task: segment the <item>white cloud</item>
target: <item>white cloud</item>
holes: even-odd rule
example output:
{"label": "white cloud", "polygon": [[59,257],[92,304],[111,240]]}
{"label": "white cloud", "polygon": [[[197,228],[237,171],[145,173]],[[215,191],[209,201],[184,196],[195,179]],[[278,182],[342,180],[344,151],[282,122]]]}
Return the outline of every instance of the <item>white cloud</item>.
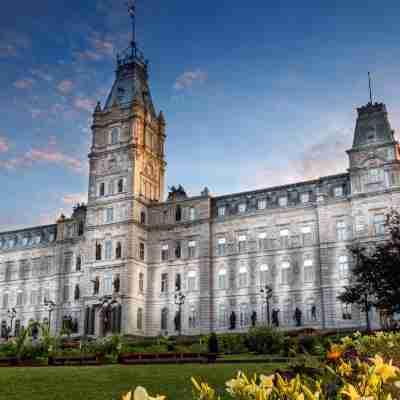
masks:
{"label": "white cloud", "polygon": [[42,69],[36,68],[38,69],[31,69],[31,72],[33,76],[39,79],[49,82],[53,81],[53,76],[49,73],[47,72]]}
{"label": "white cloud", "polygon": [[93,112],[94,109],[96,105],[96,101],[95,101],[92,99],[79,97],[75,99],[73,104],[76,109],[83,110],[89,112]]}
{"label": "white cloud", "polygon": [[18,89],[31,89],[34,83],[34,80],[30,78],[23,78],[25,79],[16,80],[18,81],[14,82],[14,87],[16,87]]}
{"label": "white cloud", "polygon": [[4,153],[8,151],[9,150],[9,146],[8,141],[5,137],[0,136],[0,153]]}
{"label": "white cloud", "polygon": [[67,205],[73,206],[79,203],[87,203],[87,193],[75,193],[71,194],[68,194],[63,196],[62,198],[62,202]]}
{"label": "white cloud", "polygon": [[67,94],[71,92],[74,86],[74,82],[70,80],[62,80],[57,86],[58,91],[59,91],[63,94]]}
{"label": "white cloud", "polygon": [[208,78],[208,74],[200,69],[196,69],[198,70],[191,71],[187,71],[177,78],[174,84],[174,89],[179,91],[191,88],[195,83],[204,83]]}

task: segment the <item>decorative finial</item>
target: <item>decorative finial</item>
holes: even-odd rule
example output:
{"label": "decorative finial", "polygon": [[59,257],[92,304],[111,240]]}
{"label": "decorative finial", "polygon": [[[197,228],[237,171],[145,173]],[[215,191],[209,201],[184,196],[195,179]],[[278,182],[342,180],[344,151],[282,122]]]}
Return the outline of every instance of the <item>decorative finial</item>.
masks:
{"label": "decorative finial", "polygon": [[370,103],[371,104],[373,103],[372,88],[371,75],[369,71],[368,73],[369,87]]}
{"label": "decorative finial", "polygon": [[128,0],[127,4],[128,8],[128,12],[131,18],[132,22],[132,47],[136,47],[136,0]]}

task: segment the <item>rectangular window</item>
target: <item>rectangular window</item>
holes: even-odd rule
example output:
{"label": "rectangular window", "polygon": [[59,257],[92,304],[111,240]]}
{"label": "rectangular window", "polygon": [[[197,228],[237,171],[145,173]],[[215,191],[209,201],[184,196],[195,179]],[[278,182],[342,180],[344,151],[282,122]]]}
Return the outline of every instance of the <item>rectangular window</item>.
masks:
{"label": "rectangular window", "polygon": [[139,280],[138,284],[139,288],[139,293],[143,293],[144,291],[144,275],[141,271],[139,274]]}
{"label": "rectangular window", "polygon": [[112,241],[108,240],[105,243],[105,259],[107,260],[111,260],[112,258]]}
{"label": "rectangular window", "polygon": [[267,250],[268,248],[268,243],[267,234],[264,232],[260,233],[259,233],[258,237],[259,241],[259,249],[262,250]]}
{"label": "rectangular window", "polygon": [[289,284],[290,278],[290,265],[288,262],[284,262],[282,265],[281,274],[281,282],[284,286],[285,285]]}
{"label": "rectangular window", "polygon": [[107,208],[106,211],[106,223],[112,223],[114,219],[114,212],[113,208]]}
{"label": "rectangular window", "polygon": [[346,231],[347,233],[347,228],[345,222],[343,221],[338,221],[336,225],[337,240],[340,241],[342,241],[347,240],[347,236]]}
{"label": "rectangular window", "polygon": [[288,248],[289,246],[289,235],[290,233],[288,229],[282,229],[280,232],[281,246],[284,248]]}
{"label": "rectangular window", "polygon": [[269,270],[267,265],[261,265],[260,270],[260,285],[264,287],[268,282],[268,274]]}
{"label": "rectangular window", "polygon": [[163,273],[161,276],[161,292],[164,293],[168,292],[168,273]]}
{"label": "rectangular window", "polygon": [[308,192],[304,192],[306,193],[302,193],[300,197],[302,205],[303,204],[309,203],[310,200],[310,196]]}
{"label": "rectangular window", "polygon": [[218,216],[220,217],[224,217],[226,213],[226,207],[224,206],[220,206],[222,207],[218,207]]}
{"label": "rectangular window", "polygon": [[[72,260],[72,253],[64,253],[64,273],[68,274],[69,273],[71,272]],[[33,267],[33,272],[34,276],[36,274],[34,266]]]}
{"label": "rectangular window", "polygon": [[139,256],[140,260],[144,261],[145,257],[145,245],[142,241],[139,245]]}
{"label": "rectangular window", "polygon": [[266,209],[267,203],[266,199],[260,199],[259,201],[258,199],[257,207],[259,210],[263,210]]}
{"label": "rectangular window", "polygon": [[288,200],[286,196],[281,196],[283,197],[279,197],[278,203],[280,207],[286,207],[288,204]]}
{"label": "rectangular window", "polygon": [[308,259],[304,261],[304,282],[313,282],[314,280],[314,274],[313,261],[310,259]]}
{"label": "rectangular window", "polygon": [[238,237],[238,249],[239,253],[242,253],[246,251],[246,239],[247,239],[245,235],[242,235]]}
{"label": "rectangular window", "polygon": [[348,257],[347,255],[343,255],[339,257],[339,278],[342,279],[347,279],[349,276],[349,262]]}
{"label": "rectangular window", "polygon": [[112,273],[110,272],[106,272],[103,277],[103,294],[106,295],[111,295],[113,292],[113,280]]}
{"label": "rectangular window", "polygon": [[226,239],[224,238],[219,238],[218,241],[218,255],[220,256],[224,256],[225,254]]}
{"label": "rectangular window", "polygon": [[4,293],[3,296],[3,308],[8,308],[9,304],[9,297],[8,293]]}
{"label": "rectangular window", "polygon": [[244,267],[240,268],[239,271],[238,284],[239,288],[242,288],[247,287],[247,269]]}
{"label": "rectangular window", "polygon": [[22,306],[23,304],[23,293],[24,292],[20,291],[18,292],[17,293],[16,306]]}
{"label": "rectangular window", "polygon": [[312,231],[310,226],[304,226],[301,228],[301,232],[303,245],[311,245],[312,243]]}
{"label": "rectangular window", "polygon": [[188,256],[189,258],[193,258],[195,257],[196,243],[195,241],[190,241],[188,244]]}
{"label": "rectangular window", "polygon": [[190,271],[188,275],[188,281],[187,279],[188,285],[188,289],[189,291],[193,291],[196,290],[196,273],[194,271]]}
{"label": "rectangular window", "polygon": [[342,319],[345,320],[351,320],[352,318],[352,313],[351,304],[349,304],[341,303]]}
{"label": "rectangular window", "polygon": [[115,191],[115,189],[114,180],[110,180],[108,183],[108,195],[113,195]]}
{"label": "rectangular window", "polygon": [[63,302],[68,302],[69,300],[69,286],[67,285],[66,284],[63,288]]}
{"label": "rectangular window", "polygon": [[378,215],[374,215],[373,221],[374,227],[374,231],[376,236],[381,236],[385,234],[385,218],[384,214],[376,214]]}
{"label": "rectangular window", "polygon": [[196,209],[192,207],[189,210],[189,218],[192,222],[193,221],[196,219]]}
{"label": "rectangular window", "polygon": [[169,249],[168,245],[162,245],[161,252],[161,257],[162,261],[167,261],[169,256]]}
{"label": "rectangular window", "polygon": [[226,270],[220,270],[218,276],[218,288],[222,290],[228,289],[227,288],[227,275]]}
{"label": "rectangular window", "polygon": [[218,317],[219,327],[222,328],[227,327],[228,325],[228,312],[227,308],[225,304],[220,304],[219,307],[218,313]]}

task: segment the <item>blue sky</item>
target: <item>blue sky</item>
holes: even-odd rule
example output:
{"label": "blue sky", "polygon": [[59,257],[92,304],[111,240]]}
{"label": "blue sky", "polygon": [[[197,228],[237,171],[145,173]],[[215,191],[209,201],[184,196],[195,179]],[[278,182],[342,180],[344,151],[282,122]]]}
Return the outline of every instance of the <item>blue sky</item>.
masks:
{"label": "blue sky", "polygon": [[[182,184],[190,194],[197,195],[207,185],[214,195],[270,186],[345,171],[347,164],[345,150],[351,146],[356,107],[368,102],[367,71],[373,74],[375,98],[387,104],[394,129],[400,125],[398,75],[400,60],[399,32],[400,2],[387,0],[384,5],[371,1],[254,1],[250,2],[205,0],[201,2],[138,0],[138,41],[150,63],[150,80],[153,99],[158,110],[163,110],[167,121],[167,185]],[[0,123],[0,230],[52,222],[61,210],[68,214],[74,202],[84,197],[87,190],[87,154],[89,150],[91,113],[96,100],[104,101],[114,77],[115,53],[128,45],[130,24],[123,0],[59,1],[39,0],[4,3],[0,17],[0,105],[2,112]]]}

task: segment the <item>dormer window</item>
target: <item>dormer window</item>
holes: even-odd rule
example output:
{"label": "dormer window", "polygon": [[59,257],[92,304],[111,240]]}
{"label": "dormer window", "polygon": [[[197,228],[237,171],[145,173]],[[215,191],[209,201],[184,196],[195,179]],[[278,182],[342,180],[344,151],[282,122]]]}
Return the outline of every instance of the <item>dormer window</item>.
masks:
{"label": "dormer window", "polygon": [[382,170],[381,170],[377,168],[373,168],[368,171],[368,182],[371,183],[375,183],[380,182],[383,178]]}
{"label": "dormer window", "polygon": [[238,206],[238,212],[241,213],[245,213],[247,208],[246,203],[240,203]]}
{"label": "dormer window", "polygon": [[302,193],[300,197],[302,205],[303,204],[309,203],[310,200],[310,196],[308,192],[304,192],[306,193]]}
{"label": "dormer window", "polygon": [[224,217],[226,213],[226,208],[225,206],[222,206],[218,207],[218,216],[220,217]]}
{"label": "dormer window", "polygon": [[115,128],[112,128],[110,136],[110,141],[111,145],[115,145],[119,143],[120,137],[120,129],[117,127],[113,127]]}
{"label": "dormer window", "polygon": [[343,197],[343,188],[342,186],[338,186],[334,188],[334,195],[337,199],[339,197]]}
{"label": "dormer window", "polygon": [[286,196],[280,196],[278,202],[280,207],[286,207],[288,203],[288,200]]}
{"label": "dormer window", "polygon": [[259,210],[263,210],[266,209],[267,203],[266,199],[260,199],[259,201],[258,199],[257,207]]}

